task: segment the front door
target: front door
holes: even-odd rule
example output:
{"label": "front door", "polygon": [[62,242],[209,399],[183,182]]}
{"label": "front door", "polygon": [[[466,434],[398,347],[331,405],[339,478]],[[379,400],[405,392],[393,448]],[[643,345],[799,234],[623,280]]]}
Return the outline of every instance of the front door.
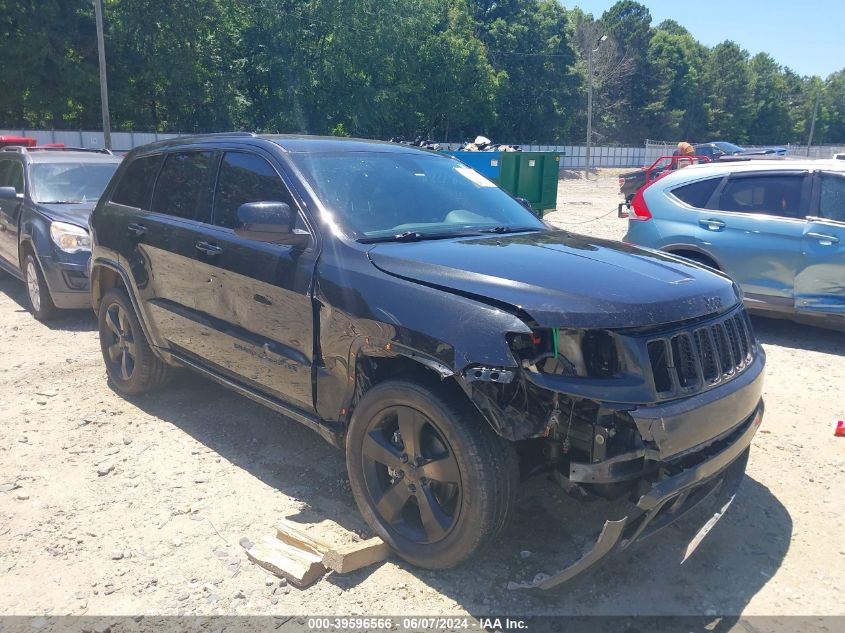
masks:
{"label": "front door", "polygon": [[793,284],[800,266],[810,187],[810,178],[806,172],[734,174],[724,181],[715,197],[714,209],[697,211],[698,237],[704,248],[713,253],[725,272],[732,276],[743,289],[748,305],[791,310],[793,303]]}
{"label": "front door", "polygon": [[18,260],[18,228],[20,213],[22,209],[24,188],[23,166],[20,161],[7,159],[0,161],[0,187],[14,187],[19,196],[17,199],[0,199],[0,257],[17,270],[20,264]]}
{"label": "front door", "polygon": [[[213,224],[202,227],[202,233],[197,235],[194,255],[197,274],[196,298],[198,311],[206,317],[208,326],[214,330],[206,337],[202,351],[204,358],[219,369],[253,388],[313,412],[313,394],[311,373],[314,357],[314,333],[310,286],[315,260],[314,248],[304,249],[243,239],[234,234],[238,207],[248,202],[286,202],[296,211],[297,206],[280,176],[267,157],[243,151],[227,151],[220,162],[214,200]],[[299,227],[305,228],[300,214]]]}
{"label": "front door", "polygon": [[841,173],[823,172],[818,175],[818,185],[813,206],[813,217],[809,218],[804,234],[803,266],[796,278],[795,289],[795,308],[797,312],[818,313],[827,313],[845,316],[845,176]]}

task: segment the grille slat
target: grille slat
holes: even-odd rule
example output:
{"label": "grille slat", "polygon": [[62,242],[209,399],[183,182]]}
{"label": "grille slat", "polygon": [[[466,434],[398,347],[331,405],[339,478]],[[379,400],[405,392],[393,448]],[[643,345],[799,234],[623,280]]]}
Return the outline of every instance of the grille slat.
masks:
{"label": "grille slat", "polygon": [[750,323],[744,309],[710,323],[671,334],[666,337],[648,341],[647,348],[656,390],[661,397],[693,393],[733,378],[743,371],[751,362],[754,352],[754,341]]}

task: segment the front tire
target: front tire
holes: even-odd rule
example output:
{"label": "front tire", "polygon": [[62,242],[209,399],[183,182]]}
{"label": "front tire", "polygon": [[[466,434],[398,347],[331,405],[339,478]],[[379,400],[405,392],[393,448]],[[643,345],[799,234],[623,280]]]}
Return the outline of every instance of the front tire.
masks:
{"label": "front tire", "polygon": [[35,256],[32,254],[27,254],[24,260],[23,272],[32,313],[35,318],[40,321],[47,321],[57,316],[58,311],[51,297],[50,292]]}
{"label": "front tire", "polygon": [[154,355],[147,341],[135,311],[127,294],[123,289],[114,288],[107,291],[101,300],[98,317],[100,344],[108,375],[115,389],[124,396],[131,396],[150,392],[160,387],[167,380],[168,366]]}
{"label": "front tire", "polygon": [[347,438],[347,463],[352,491],[362,515],[373,530],[403,559],[418,566],[431,569],[450,568],[462,563],[496,538],[506,526],[514,505],[518,480],[518,467],[513,445],[498,437],[468,403],[442,389],[399,380],[380,383],[367,392],[354,410]]}

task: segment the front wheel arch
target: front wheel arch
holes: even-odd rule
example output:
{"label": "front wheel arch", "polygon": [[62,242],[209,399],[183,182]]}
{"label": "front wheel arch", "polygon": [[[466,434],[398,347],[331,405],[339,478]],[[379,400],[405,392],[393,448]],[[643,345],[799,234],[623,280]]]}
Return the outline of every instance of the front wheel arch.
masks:
{"label": "front wheel arch", "polygon": [[687,248],[671,248],[664,251],[667,253],[688,259],[715,269],[715,270],[722,271],[721,267],[715,259],[707,253],[699,250]]}

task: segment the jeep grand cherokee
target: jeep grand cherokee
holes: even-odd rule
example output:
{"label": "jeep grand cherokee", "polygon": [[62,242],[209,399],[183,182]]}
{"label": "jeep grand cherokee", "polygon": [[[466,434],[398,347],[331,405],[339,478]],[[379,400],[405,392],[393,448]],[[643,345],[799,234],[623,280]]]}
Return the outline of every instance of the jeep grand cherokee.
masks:
{"label": "jeep grand cherokee", "polygon": [[553,587],[607,555],[666,525],[710,495],[729,503],[746,466],[749,444],[761,420],[764,355],[753,334],[737,287],[725,276],[673,256],[551,229],[511,196],[453,158],[405,146],[366,141],[294,136],[224,134],[171,140],[132,150],[110,184],[92,215],[92,290],[106,372],[117,391],[130,396],[161,386],[171,367],[188,367],[306,425],[345,451],[353,494],[366,521],[403,559],[427,568],[446,568],[463,562],[501,533],[512,511],[520,477],[549,473],[574,497],[631,498],[629,515],[606,523],[593,549],[570,567],[525,586]]}

